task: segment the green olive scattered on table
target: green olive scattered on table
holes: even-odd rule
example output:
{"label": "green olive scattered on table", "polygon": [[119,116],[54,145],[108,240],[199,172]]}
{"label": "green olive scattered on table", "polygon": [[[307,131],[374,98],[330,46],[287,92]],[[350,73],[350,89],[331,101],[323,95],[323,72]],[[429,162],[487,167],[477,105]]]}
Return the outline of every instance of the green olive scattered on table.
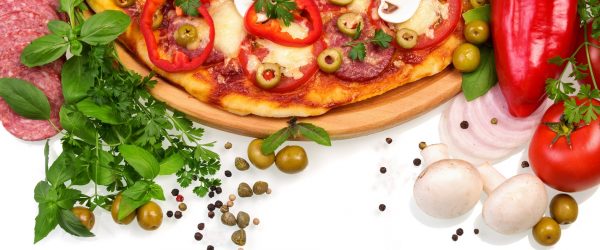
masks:
{"label": "green olive scattered on table", "polygon": [[473,44],[479,45],[485,43],[489,38],[490,33],[489,26],[485,21],[479,20],[474,20],[476,21],[469,22],[466,26],[464,30],[464,35],[467,41]]}
{"label": "green olive scattered on table", "polygon": [[339,50],[335,49],[326,49],[321,52],[317,58],[317,62],[320,69],[324,72],[328,73],[332,73],[336,71],[341,67],[343,59],[342,60],[342,55]]}
{"label": "green olive scattered on table", "polygon": [[550,215],[557,223],[562,224],[571,224],[577,219],[578,215],[578,205],[574,198],[567,194],[558,194],[551,200],[550,205]]}
{"label": "green olive scattered on table", "polygon": [[137,220],[140,227],[146,230],[150,231],[158,229],[161,226],[163,218],[163,214],[162,210],[160,206],[154,202],[150,201],[137,209]]}
{"label": "green olive scattered on table", "polygon": [[122,194],[118,194],[115,198],[111,207],[111,215],[114,221],[118,224],[127,225],[131,223],[135,217],[136,213],[134,212],[131,213],[121,220],[118,220],[118,213],[122,198]]}
{"label": "green olive scattered on table", "polygon": [[544,217],[533,227],[532,232],[534,239],[540,244],[544,246],[550,246],[556,244],[559,240],[561,236],[561,229],[559,225],[556,221],[549,217]]}
{"label": "green olive scattered on table", "polygon": [[71,210],[75,216],[75,217],[79,219],[84,226],[90,231],[93,227],[95,223],[95,217],[91,210],[85,207],[81,207],[79,206],[77,207],[73,207]]}
{"label": "green olive scattered on table", "polygon": [[480,63],[480,53],[479,48],[469,43],[464,43],[454,50],[453,57],[452,61],[455,68],[462,72],[471,72],[477,69]]}
{"label": "green olive scattered on table", "polygon": [[275,155],[272,153],[268,155],[264,155],[261,150],[262,145],[263,141],[262,139],[254,139],[249,145],[247,150],[248,158],[253,165],[260,169],[266,169],[272,165],[274,163],[275,159]]}
{"label": "green olive scattered on table", "polygon": [[308,164],[308,160],[307,155],[305,151],[302,147],[298,146],[286,146],[277,153],[275,163],[279,170],[285,173],[294,174],[302,171],[306,168]]}

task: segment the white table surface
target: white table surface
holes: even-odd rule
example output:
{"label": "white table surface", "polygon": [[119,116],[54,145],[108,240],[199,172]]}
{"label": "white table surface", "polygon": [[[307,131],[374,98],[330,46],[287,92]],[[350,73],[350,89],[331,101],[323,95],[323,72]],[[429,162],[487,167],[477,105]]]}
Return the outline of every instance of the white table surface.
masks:
{"label": "white table surface", "polygon": [[[382,250],[413,249],[522,249],[541,248],[533,239],[529,231],[513,236],[499,235],[487,227],[481,219],[481,202],[466,216],[451,220],[434,219],[423,214],[416,206],[412,196],[412,188],[415,178],[423,168],[413,166],[413,158],[420,158],[418,142],[434,143],[439,141],[438,132],[439,117],[446,104],[418,118],[380,133],[358,138],[334,142],[330,148],[307,142],[292,142],[303,146],[307,151],[310,163],[306,171],[296,175],[287,175],[280,172],[274,166],[265,171],[254,169],[244,172],[237,171],[233,166],[235,156],[244,156],[250,138],[206,128],[205,141],[218,141],[215,151],[221,155],[223,168],[218,176],[222,177],[224,193],[219,198],[226,201],[226,195],[235,191],[239,182],[268,181],[273,190],[271,195],[236,200],[233,211],[244,210],[254,217],[260,217],[261,225],[248,227],[246,250],[297,250],[356,249]],[[211,220],[206,216],[209,198],[195,198],[190,189],[181,191],[189,208],[180,220],[165,218],[160,230],[152,232],[142,231],[135,222],[126,227],[114,223],[109,213],[101,209],[96,210],[95,238],[74,238],[58,228],[39,244],[33,245],[34,218],[37,214],[37,205],[33,198],[33,190],[36,183],[44,178],[43,142],[24,142],[13,137],[0,128],[0,194],[3,200],[0,209],[0,249],[162,249],[206,249],[206,245],[211,244],[217,249],[239,249],[228,239],[235,228],[223,226],[217,218]],[[599,249],[597,223],[600,223],[600,198],[594,189],[573,195],[580,205],[579,219],[573,224],[563,228],[561,240],[553,249]],[[523,153],[519,153],[494,166],[507,176],[532,170],[520,168],[521,161],[527,158]],[[177,203],[170,193],[171,188],[178,187],[174,177],[162,177],[157,180],[164,187],[167,200],[159,203],[164,211],[176,209]],[[204,239],[199,243],[193,238],[198,222],[205,222]],[[60,151],[59,138],[53,137],[51,145],[51,161]],[[466,232],[456,243],[450,239],[459,226]],[[228,141],[233,143],[233,149],[225,150],[222,145]],[[232,169],[233,177],[225,178],[222,171]],[[377,210],[380,203],[388,205],[385,213]],[[378,170],[384,165],[389,171],[382,175]],[[384,140],[390,136],[394,141],[389,146]],[[480,228],[480,235],[474,235],[473,228]],[[549,189],[551,197],[557,192]]]}

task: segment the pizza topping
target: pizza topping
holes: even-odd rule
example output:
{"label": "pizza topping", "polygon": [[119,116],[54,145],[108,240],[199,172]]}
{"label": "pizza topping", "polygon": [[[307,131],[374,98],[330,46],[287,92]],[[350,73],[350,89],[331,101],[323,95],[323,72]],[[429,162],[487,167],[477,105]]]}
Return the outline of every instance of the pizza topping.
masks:
{"label": "pizza topping", "polygon": [[302,67],[309,64],[314,61],[314,56],[312,53],[312,46],[298,48],[281,46],[270,41],[261,39],[261,40],[256,41],[270,52],[262,59],[262,63],[276,63],[282,67],[282,74],[287,77],[295,79],[303,78],[304,74],[300,69]]}
{"label": "pizza topping", "polygon": [[396,41],[399,46],[405,49],[410,49],[416,46],[418,34],[414,31],[409,29],[404,28],[399,30],[396,33]]}
{"label": "pizza topping", "polygon": [[371,0],[353,0],[352,3],[347,6],[348,10],[352,12],[359,13],[366,13],[368,10],[370,3],[371,5]]}
{"label": "pizza topping", "polygon": [[353,0],[327,0],[331,3],[335,5],[341,6],[345,6],[353,2]]}
{"label": "pizza topping", "polygon": [[337,49],[327,49],[322,52],[318,55],[317,62],[321,71],[328,73],[332,73],[336,71],[341,67],[342,61],[342,56],[341,52]]}
{"label": "pizza topping", "polygon": [[362,15],[355,13],[345,13],[338,18],[336,23],[339,30],[344,34],[354,38],[360,36],[361,31],[363,26],[364,26],[364,20],[362,16]]}
{"label": "pizza topping", "polygon": [[406,21],[395,25],[394,29],[399,30],[403,28],[407,28],[415,31],[419,35],[417,45],[412,49],[422,49],[437,45],[446,39],[455,29],[461,19],[462,5],[462,0],[448,0],[444,3],[438,0],[421,0],[419,7],[414,15]]}
{"label": "pizza topping", "polygon": [[256,76],[256,80],[259,86],[264,89],[270,89],[276,86],[281,80],[281,68],[279,64],[273,63],[263,63],[258,66]]}
{"label": "pizza topping", "polygon": [[159,9],[154,12],[152,21],[152,28],[154,29],[158,29],[162,25],[164,18],[162,11]]}
{"label": "pizza topping", "polygon": [[189,24],[182,24],[177,30],[174,35],[176,43],[180,46],[185,47],[186,47],[191,44],[195,43],[199,40],[198,37],[198,33],[197,28]]}
{"label": "pizza topping", "polygon": [[[208,41],[204,38],[201,42],[197,40],[186,44],[186,49],[195,49],[203,45],[205,46],[200,53],[196,54],[185,53],[177,49],[173,49],[166,55],[159,47],[155,33],[152,27],[155,12],[164,4],[165,0],[147,0],[144,6],[140,22],[140,29],[145,39],[149,57],[153,64],[164,71],[171,72],[177,72],[194,70],[202,65],[210,55],[213,49],[215,37],[215,29],[213,21],[205,5],[203,5],[197,8],[198,13],[202,16],[204,22],[193,22],[198,34],[195,35],[202,37],[202,33],[208,32]],[[191,37],[193,37],[191,29],[183,29],[179,37],[181,43],[192,40]],[[209,27],[199,29],[203,24]],[[182,27],[186,24],[180,24]]]}
{"label": "pizza topping", "polygon": [[293,47],[303,47],[314,43],[319,40],[322,33],[322,22],[320,12],[314,0],[258,0],[254,3],[253,8],[248,9],[244,19],[246,30],[251,34],[270,40],[278,44]]}
{"label": "pizza topping", "polygon": [[[352,47],[348,56],[353,60],[357,60],[362,61],[365,59],[366,53],[366,47],[365,43],[369,43],[379,46],[377,47],[385,48],[389,47],[392,37],[388,35],[381,29],[376,29],[374,37],[360,41],[350,41],[342,46],[348,47]],[[352,38],[355,40],[360,37],[360,32]]]}
{"label": "pizza topping", "polygon": [[114,0],[114,3],[118,6],[122,8],[124,8],[132,6],[134,3],[135,5],[136,0]]}
{"label": "pizza topping", "polygon": [[420,0],[385,0],[380,3],[378,9],[378,13],[381,18],[387,22],[392,23],[401,23],[406,21],[413,17],[417,11],[422,1]]}
{"label": "pizza topping", "polygon": [[252,7],[254,0],[233,0],[235,7],[240,16],[245,16],[245,15],[250,7]]}
{"label": "pizza topping", "polygon": [[218,3],[213,2],[209,8],[209,12],[214,21],[215,30],[217,30],[215,37],[214,47],[228,58],[234,58],[238,56],[240,50],[240,46],[247,34],[244,28],[243,20],[242,16],[236,13],[235,6],[233,2],[229,0]]}

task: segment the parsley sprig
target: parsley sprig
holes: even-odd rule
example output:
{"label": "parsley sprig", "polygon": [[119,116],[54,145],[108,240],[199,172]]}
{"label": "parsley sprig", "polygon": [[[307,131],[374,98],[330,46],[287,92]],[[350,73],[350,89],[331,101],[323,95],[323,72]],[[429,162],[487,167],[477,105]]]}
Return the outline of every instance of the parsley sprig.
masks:
{"label": "parsley sprig", "polygon": [[297,9],[297,4],[292,0],[257,0],[254,6],[256,13],[263,13],[270,19],[279,19],[283,22],[285,26],[289,26],[294,19],[292,12]]}
{"label": "parsley sprig", "polygon": [[175,5],[181,8],[184,13],[189,16],[198,16],[199,14],[198,10],[197,9],[202,5],[201,1],[197,0],[175,0]]}
{"label": "parsley sprig", "polygon": [[353,37],[353,41],[348,42],[343,46],[347,47],[351,47],[348,56],[353,60],[365,61],[366,53],[366,43],[372,43],[382,48],[388,48],[391,41],[392,41],[392,37],[386,33],[381,29],[377,29],[374,34],[373,38],[367,39],[360,41],[356,41],[361,35],[362,31],[361,24],[357,28],[357,34]]}
{"label": "parsley sprig", "polygon": [[[600,99],[600,92],[598,89],[599,84],[595,80],[594,73],[592,67],[598,65],[592,65],[589,50],[590,46],[599,47],[588,40],[588,22],[592,22],[592,28],[591,33],[593,38],[598,39],[600,36],[600,0],[578,0],[578,11],[583,29],[584,33],[584,41],[569,58],[555,57],[550,59],[549,63],[561,66],[567,63],[571,63],[573,71],[569,76],[579,80],[590,77],[595,88],[584,84],[581,85],[579,91],[576,90],[574,83],[562,81],[562,76],[566,73],[567,67],[563,72],[559,78],[551,78],[546,80],[546,91],[550,99],[556,102],[564,101],[564,118],[567,123],[578,124],[582,122],[588,124],[597,119],[600,114],[600,106],[593,103],[591,99]],[[575,57],[582,49],[586,51],[587,63],[578,62]],[[570,97],[575,94],[578,99],[584,100],[578,104],[576,99]]]}

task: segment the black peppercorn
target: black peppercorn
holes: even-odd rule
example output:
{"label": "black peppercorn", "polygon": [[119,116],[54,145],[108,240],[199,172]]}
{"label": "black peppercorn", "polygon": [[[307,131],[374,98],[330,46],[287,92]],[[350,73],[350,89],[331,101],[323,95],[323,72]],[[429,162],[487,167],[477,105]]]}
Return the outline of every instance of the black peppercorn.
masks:
{"label": "black peppercorn", "polygon": [[222,188],[220,187],[216,187],[215,193],[216,191],[217,194],[221,194],[222,192]]}
{"label": "black peppercorn", "polygon": [[172,196],[176,196],[179,195],[179,190],[177,189],[173,189],[171,192]]}
{"label": "black peppercorn", "polygon": [[379,210],[383,212],[384,210],[385,212],[386,206],[385,204],[384,204],[380,204],[379,206]]}
{"label": "black peppercorn", "polygon": [[215,208],[215,204],[211,204],[213,203],[207,205],[207,209],[210,211],[214,211],[216,207]]}
{"label": "black peppercorn", "polygon": [[391,144],[393,140],[390,138],[386,138],[385,140],[387,144]]}
{"label": "black peppercorn", "polygon": [[458,235],[454,234],[452,236],[452,240],[455,241],[459,240],[458,239]]}
{"label": "black peppercorn", "polygon": [[463,129],[467,129],[469,127],[469,123],[467,121],[463,121],[460,123],[460,127]]}
{"label": "black peppercorn", "polygon": [[203,223],[199,223],[197,226],[198,230],[204,230],[205,226],[205,224]]}
{"label": "black peppercorn", "polygon": [[169,210],[169,211],[166,212],[167,217],[171,218],[173,216],[173,212]]}
{"label": "black peppercorn", "polygon": [[381,167],[380,169],[380,173],[383,174],[384,174],[388,171],[387,170],[385,167]]}
{"label": "black peppercorn", "polygon": [[521,167],[524,168],[526,168],[530,166],[529,162],[528,161],[524,161],[521,163]]}
{"label": "black peppercorn", "polygon": [[221,208],[223,206],[223,202],[219,200],[217,200],[214,204],[215,208]]}
{"label": "black peppercorn", "polygon": [[215,249],[214,246],[210,245],[208,245],[207,248],[207,250],[214,250]]}
{"label": "black peppercorn", "polygon": [[208,194],[209,198],[213,198],[215,195],[213,191],[210,191]]}
{"label": "black peppercorn", "polygon": [[202,240],[203,236],[200,232],[196,232],[194,235],[194,238],[198,241]]}
{"label": "black peppercorn", "polygon": [[232,176],[232,172],[228,170],[227,169],[224,173],[226,177],[231,177]]}
{"label": "black peppercorn", "polygon": [[213,219],[215,215],[214,211],[210,211],[209,213],[208,211],[208,217],[212,219],[212,217]]}
{"label": "black peppercorn", "polygon": [[458,228],[456,231],[456,233],[458,236],[462,236],[464,232],[462,228]]}
{"label": "black peppercorn", "polygon": [[413,161],[414,166],[420,166],[421,164],[421,159],[417,158],[416,157]]}
{"label": "black peppercorn", "polygon": [[208,188],[212,191],[215,191],[216,190],[216,186],[211,186]]}
{"label": "black peppercorn", "polygon": [[181,211],[177,211],[174,213],[174,217],[177,219],[180,219],[182,216],[182,212]]}
{"label": "black peppercorn", "polygon": [[477,234],[475,235],[479,234],[480,230],[479,232],[479,229],[475,228],[477,229],[474,229],[474,234]]}

